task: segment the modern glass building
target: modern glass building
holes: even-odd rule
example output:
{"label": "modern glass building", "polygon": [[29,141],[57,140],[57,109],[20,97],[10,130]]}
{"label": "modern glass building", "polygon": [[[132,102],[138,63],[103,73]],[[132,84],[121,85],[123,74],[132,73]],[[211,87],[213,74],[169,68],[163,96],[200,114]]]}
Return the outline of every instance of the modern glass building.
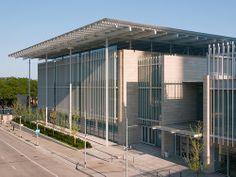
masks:
{"label": "modern glass building", "polygon": [[[106,18],[45,41],[9,55],[9,57],[39,60],[38,69],[38,89],[39,107],[45,108],[45,121],[47,125],[50,121],[50,112],[55,110],[58,114],[56,123],[61,126],[65,126],[71,130],[77,125],[83,132],[85,128],[84,121],[86,117],[86,128],[88,133],[106,139],[106,146],[109,140],[125,145],[126,133],[128,129],[129,144],[136,143],[144,143],[161,148],[162,154],[168,154],[172,156],[184,156],[190,153],[191,147],[190,138],[202,136],[191,130],[190,125],[203,120],[204,128],[203,138],[206,145],[204,157],[212,170],[217,170],[221,164],[225,163],[224,159],[234,152],[235,122],[234,103],[236,99],[234,95],[235,55],[234,38],[171,28],[136,23]],[[229,171],[229,161],[226,165]],[[80,117],[76,121],[74,117]]]}

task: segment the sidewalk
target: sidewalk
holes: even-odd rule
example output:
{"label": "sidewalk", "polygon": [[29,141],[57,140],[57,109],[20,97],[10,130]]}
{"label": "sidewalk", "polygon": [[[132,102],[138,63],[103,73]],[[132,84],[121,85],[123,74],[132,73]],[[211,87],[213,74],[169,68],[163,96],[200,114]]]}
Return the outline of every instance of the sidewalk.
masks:
{"label": "sidewalk", "polygon": [[[39,136],[38,140],[39,146],[36,147],[41,151],[48,153],[54,154],[56,158],[59,158],[64,161],[76,167],[76,163],[79,170],[89,176],[106,176],[119,177],[125,175],[125,167],[124,150],[123,146],[118,145],[115,143],[110,142],[108,147],[104,146],[105,142],[103,139],[89,135],[87,135],[87,140],[91,143],[93,148],[87,150],[87,169],[84,168],[84,150],[78,150],[74,148],[69,147],[60,142],[52,141],[43,137],[44,136]],[[158,157],[160,153],[160,149],[152,147],[142,144],[137,144],[132,147],[135,149],[129,150],[128,163],[129,161],[129,176],[157,176],[157,172],[160,176],[167,177],[171,172],[171,177],[180,176],[179,172],[182,171],[182,177],[188,177],[193,176],[192,172],[186,167],[166,160]],[[35,146],[37,140],[35,135],[33,131],[28,129],[24,127],[21,132],[22,136],[22,140],[27,142]],[[9,132],[18,136],[20,135],[19,127],[16,127],[14,133],[11,129]],[[12,127],[1,125],[1,127],[8,131]],[[213,174],[206,176],[216,177],[220,177],[220,175]],[[77,135],[82,139],[84,138],[84,134],[80,133]]]}

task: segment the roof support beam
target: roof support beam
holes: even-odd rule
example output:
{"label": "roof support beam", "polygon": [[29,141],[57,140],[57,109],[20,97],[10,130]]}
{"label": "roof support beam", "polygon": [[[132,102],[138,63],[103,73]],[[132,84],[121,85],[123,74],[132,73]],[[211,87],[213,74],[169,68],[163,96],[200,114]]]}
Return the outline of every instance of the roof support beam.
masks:
{"label": "roof support beam", "polygon": [[160,41],[165,41],[174,40],[178,38],[179,38],[179,34],[178,33],[176,34],[168,34],[164,36],[158,37],[155,39],[159,42]]}

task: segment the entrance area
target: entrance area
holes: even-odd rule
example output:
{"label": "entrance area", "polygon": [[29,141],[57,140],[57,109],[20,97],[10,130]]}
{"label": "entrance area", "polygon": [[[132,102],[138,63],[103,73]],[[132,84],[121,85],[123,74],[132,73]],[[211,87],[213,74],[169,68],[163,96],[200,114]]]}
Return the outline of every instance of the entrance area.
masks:
{"label": "entrance area", "polygon": [[176,148],[175,146],[176,150],[175,149],[176,153],[176,156],[182,157],[182,158],[187,156],[188,153],[189,155],[189,149],[191,146],[189,141],[189,137],[185,136],[182,136],[177,134],[176,137]]}
{"label": "entrance area", "polygon": [[157,130],[154,130],[150,127],[146,126],[141,126],[141,142],[142,142],[146,144],[155,145],[153,146],[161,147],[161,131],[156,129]]}

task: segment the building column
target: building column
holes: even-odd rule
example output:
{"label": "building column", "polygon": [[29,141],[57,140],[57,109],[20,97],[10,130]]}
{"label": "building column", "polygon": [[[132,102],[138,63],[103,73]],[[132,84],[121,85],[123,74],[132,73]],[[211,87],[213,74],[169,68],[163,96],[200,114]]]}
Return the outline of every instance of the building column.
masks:
{"label": "building column", "polygon": [[29,72],[28,85],[28,111],[30,112],[31,105],[30,104],[31,92],[30,94],[31,88],[30,87],[31,73],[31,61],[29,58]]}
{"label": "building column", "polygon": [[204,96],[203,99],[203,111],[204,109],[203,116],[203,139],[205,147],[204,150],[204,160],[207,165],[210,165],[210,161],[211,157],[210,152],[211,154],[210,150],[211,146],[210,148],[210,76],[208,75],[204,78],[203,87],[204,88],[203,91]]}
{"label": "building column", "polygon": [[46,128],[48,124],[48,65],[47,67],[48,62],[47,64],[48,56],[46,53],[45,63],[46,65],[45,64],[46,69],[45,67],[46,76],[45,80],[46,84],[45,82],[45,90],[46,88],[45,92],[46,90],[45,95],[45,114]]}
{"label": "building column", "polygon": [[70,53],[69,68],[69,125],[70,135],[72,131],[72,67],[71,69],[72,65],[71,67],[72,53],[72,48],[69,48]]}
{"label": "building column", "polygon": [[108,107],[108,89],[109,83],[108,85],[109,80],[107,79],[109,79],[108,74],[108,56],[109,58],[108,53],[108,38],[106,38],[105,51],[105,109],[106,125],[106,146],[108,146],[108,132],[109,134],[108,130],[109,132],[108,121],[109,123],[108,118],[109,114]]}

